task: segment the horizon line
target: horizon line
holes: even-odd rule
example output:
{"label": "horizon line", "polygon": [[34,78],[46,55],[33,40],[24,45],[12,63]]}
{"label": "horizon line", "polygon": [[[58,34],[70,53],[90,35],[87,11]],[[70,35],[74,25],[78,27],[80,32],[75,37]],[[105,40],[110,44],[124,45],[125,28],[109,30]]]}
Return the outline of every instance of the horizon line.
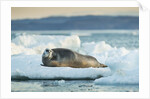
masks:
{"label": "horizon line", "polygon": [[31,20],[36,19],[34,20],[38,19],[36,20],[41,19],[47,18],[58,17],[64,17],[68,18],[73,17],[79,17],[92,16],[104,16],[117,17],[124,17],[122,16],[131,17],[139,17],[139,15],[77,15],[67,16],[63,15],[65,16],[61,15],[63,16],[58,15],[60,16],[56,15],[52,15],[54,16],[49,16],[38,18],[21,18],[15,19],[11,19],[11,21],[20,20]]}

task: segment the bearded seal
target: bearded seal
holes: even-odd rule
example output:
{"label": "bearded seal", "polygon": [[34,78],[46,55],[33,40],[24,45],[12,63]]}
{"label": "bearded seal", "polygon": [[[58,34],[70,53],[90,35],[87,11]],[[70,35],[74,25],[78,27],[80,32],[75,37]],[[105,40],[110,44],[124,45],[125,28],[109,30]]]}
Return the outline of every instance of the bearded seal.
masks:
{"label": "bearded seal", "polygon": [[97,59],[91,56],[87,55],[83,55],[69,49],[61,48],[50,49],[46,48],[42,55],[42,59],[43,65],[41,66],[52,67],[65,67],[80,68],[85,68],[92,67],[96,68],[103,67],[107,67],[107,66],[98,62]]}

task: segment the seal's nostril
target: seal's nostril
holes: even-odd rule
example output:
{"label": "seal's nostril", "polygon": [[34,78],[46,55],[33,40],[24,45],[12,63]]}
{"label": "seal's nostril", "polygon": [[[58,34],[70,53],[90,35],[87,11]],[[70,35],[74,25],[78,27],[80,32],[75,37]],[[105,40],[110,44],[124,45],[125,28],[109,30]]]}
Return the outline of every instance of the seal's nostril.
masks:
{"label": "seal's nostril", "polygon": [[49,52],[48,48],[47,50],[46,48],[46,52]]}

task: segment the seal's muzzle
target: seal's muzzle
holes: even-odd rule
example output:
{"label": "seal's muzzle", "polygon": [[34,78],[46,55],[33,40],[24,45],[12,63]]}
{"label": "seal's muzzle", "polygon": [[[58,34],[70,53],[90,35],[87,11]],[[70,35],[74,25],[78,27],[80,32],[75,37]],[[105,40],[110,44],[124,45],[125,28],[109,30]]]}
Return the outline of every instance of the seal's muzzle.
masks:
{"label": "seal's muzzle", "polygon": [[50,49],[46,48],[44,52],[43,53],[42,57],[49,58],[50,60],[53,56],[52,55],[53,51]]}

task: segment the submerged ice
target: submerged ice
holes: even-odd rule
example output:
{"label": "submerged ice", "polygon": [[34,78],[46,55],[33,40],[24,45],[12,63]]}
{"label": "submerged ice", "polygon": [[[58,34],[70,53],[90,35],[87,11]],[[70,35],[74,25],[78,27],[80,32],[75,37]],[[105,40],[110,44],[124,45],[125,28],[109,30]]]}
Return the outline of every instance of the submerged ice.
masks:
{"label": "submerged ice", "polygon": [[[97,84],[138,84],[139,82],[139,54],[138,49],[130,50],[129,50],[125,48],[124,47],[120,48],[113,47],[105,42],[106,41],[92,42],[82,42],[79,37],[75,35],[71,36],[54,36],[46,35],[48,36],[40,35],[20,35],[13,39],[12,40],[11,46],[12,50],[11,55],[12,55],[11,60],[11,67],[12,65],[11,73],[12,79],[17,79],[25,77],[25,78],[34,79],[95,79],[94,83]],[[41,55],[45,49],[46,48],[68,48],[83,54],[85,54],[93,56],[101,63],[105,64],[110,67],[106,68],[80,68],[60,67],[44,67],[39,65],[43,62],[41,60]]]}

